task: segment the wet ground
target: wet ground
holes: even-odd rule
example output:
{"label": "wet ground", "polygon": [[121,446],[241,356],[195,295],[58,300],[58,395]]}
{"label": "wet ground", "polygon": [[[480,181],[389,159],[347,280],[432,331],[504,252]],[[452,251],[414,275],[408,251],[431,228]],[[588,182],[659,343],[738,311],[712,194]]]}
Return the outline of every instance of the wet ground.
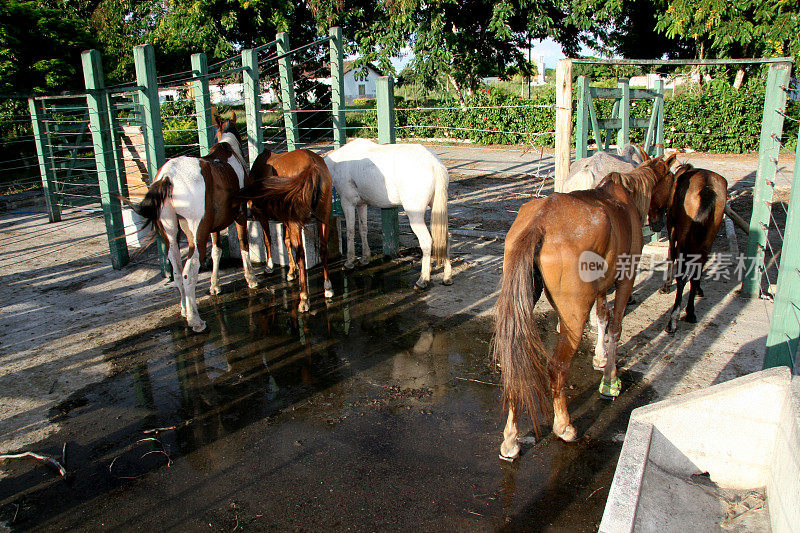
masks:
{"label": "wet ground", "polygon": [[[548,530],[593,531],[598,527],[631,410],[653,396],[632,371],[625,374],[627,393],[614,404],[599,400],[596,390],[600,375],[590,369],[590,347],[585,340],[573,363],[568,390],[571,411],[583,438],[570,445],[547,436],[535,445],[529,437],[516,464],[503,463],[497,458],[504,419],[496,375],[487,359],[492,320],[467,314],[436,318],[426,312],[427,305],[412,288],[417,275],[416,261],[381,262],[347,275],[337,268],[334,284],[346,290],[326,306],[318,294],[311,314],[296,316],[296,286],[283,283],[272,273],[274,290],[249,291],[241,280],[227,284],[223,296],[208,299],[200,309],[210,328],[195,335],[177,317],[113,345],[105,355],[115,370],[111,376],[72,395],[49,412],[61,429],[36,448],[58,458],[66,442],[67,481],[37,463],[13,462],[0,486],[0,521],[15,529],[204,529],[230,531],[274,529],[431,530]],[[553,316],[541,315],[543,331],[554,331]]]}

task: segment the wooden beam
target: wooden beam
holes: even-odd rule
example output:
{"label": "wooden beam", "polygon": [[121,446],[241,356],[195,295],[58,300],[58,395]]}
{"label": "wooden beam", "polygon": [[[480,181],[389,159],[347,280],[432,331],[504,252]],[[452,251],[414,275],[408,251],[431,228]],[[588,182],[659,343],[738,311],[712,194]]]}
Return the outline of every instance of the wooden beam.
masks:
{"label": "wooden beam", "polygon": [[555,148],[555,191],[560,191],[569,171],[571,155],[572,109],[572,61],[565,59],[558,62],[556,73],[556,115]]}

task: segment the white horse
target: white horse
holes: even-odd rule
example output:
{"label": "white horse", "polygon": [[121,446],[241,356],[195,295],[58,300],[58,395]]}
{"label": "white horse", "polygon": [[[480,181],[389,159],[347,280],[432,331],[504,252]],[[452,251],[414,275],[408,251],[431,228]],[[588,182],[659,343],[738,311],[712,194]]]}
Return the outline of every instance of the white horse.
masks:
{"label": "white horse", "polygon": [[[180,294],[181,313],[194,331],[199,332],[206,328],[206,324],[199,316],[195,292],[200,264],[204,261],[209,237],[212,241],[212,255],[213,265],[210,290],[211,294],[219,294],[218,271],[222,251],[219,245],[219,232],[235,221],[240,245],[245,278],[250,288],[256,288],[258,284],[250,262],[245,210],[232,208],[232,199],[244,185],[247,175],[246,165],[242,155],[240,137],[235,127],[235,113],[232,118],[223,122],[216,114],[214,118],[218,125],[217,144],[212,147],[208,155],[201,158],[185,156],[170,159],[159,170],[157,176],[141,203],[137,205],[126,202],[164,238],[176,285]],[[179,240],[179,228],[187,235],[189,246],[186,265],[182,267]]]}
{"label": "white horse", "polygon": [[[452,285],[452,271],[449,255],[449,244],[447,202],[449,179],[448,171],[432,151],[423,146],[415,144],[380,145],[365,139],[357,139],[327,154],[324,159],[332,175],[334,186],[339,194],[346,221],[347,235],[347,256],[345,268],[353,268],[355,257],[354,241],[355,233],[355,211],[357,206],[362,246],[362,264],[369,263],[370,251],[367,239],[367,205],[385,208],[402,206],[408,216],[411,227],[418,239],[423,254],[421,275],[414,287],[418,289],[426,289],[430,283],[431,251],[439,264],[444,263],[443,284]],[[432,209],[430,233],[425,224],[425,213],[429,205]]]}

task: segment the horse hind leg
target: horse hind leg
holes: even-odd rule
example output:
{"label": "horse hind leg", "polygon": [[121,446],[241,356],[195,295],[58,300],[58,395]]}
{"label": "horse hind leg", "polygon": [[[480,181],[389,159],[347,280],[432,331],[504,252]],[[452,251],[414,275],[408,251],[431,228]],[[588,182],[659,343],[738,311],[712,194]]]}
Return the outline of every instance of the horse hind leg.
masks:
{"label": "horse hind leg", "polygon": [[264,238],[265,247],[267,256],[267,262],[264,270],[268,273],[272,272],[274,265],[272,254],[272,248],[269,221],[265,220],[266,221],[261,221],[262,231]]}
{"label": "horse hind leg", "polygon": [[211,254],[212,260],[212,272],[209,291],[212,295],[220,294],[221,290],[219,286],[219,265],[222,254],[222,251],[219,245],[220,235],[219,231],[211,234],[212,248]]}
{"label": "horse hind leg", "polygon": [[306,312],[310,310],[307,283],[307,278],[305,260],[305,254],[302,233],[302,224],[298,222],[291,222],[286,229],[288,236],[291,242],[292,247],[296,249],[297,269],[300,285],[300,301],[298,308],[298,312]]}
{"label": "horse hind leg", "polygon": [[166,235],[167,254],[173,270],[173,280],[179,292],[181,313],[181,317],[186,317],[187,313],[186,304],[186,298],[182,276],[183,264],[182,266],[179,238],[179,227],[173,211],[171,217],[167,209],[171,210],[171,207],[164,206],[162,213],[161,223]]}
{"label": "horse hind leg", "polygon": [[424,220],[424,212],[416,211],[407,211],[411,228],[417,237],[422,251],[422,260],[421,275],[415,285],[415,289],[423,290],[428,288],[430,280],[432,239]]}
{"label": "horse hind leg", "polygon": [[241,255],[245,279],[250,289],[254,289],[258,287],[258,281],[254,274],[249,253],[249,245],[247,228],[245,219],[241,221],[236,221],[236,229],[237,235],[240,245]]}
{"label": "horse hind leg", "polygon": [[513,407],[509,407],[508,418],[503,434],[504,438],[501,447],[499,457],[501,460],[512,462],[518,457],[521,449],[519,444],[518,437],[517,417]]}
{"label": "horse hind leg", "polygon": [[343,197],[341,202],[346,224],[346,242],[347,246],[346,255],[346,260],[344,266],[345,269],[349,270],[354,268],[355,256],[355,205],[346,201]]}
{"label": "horse hind leg", "polygon": [[452,277],[452,267],[450,257],[450,240],[448,237],[448,241],[444,259],[439,262],[444,262],[443,266],[443,270],[442,285],[448,286],[453,284]]}
{"label": "horse hind leg", "polygon": [[593,369],[603,371],[607,363],[606,342],[606,336],[608,335],[609,317],[609,311],[606,300],[605,293],[598,295],[592,314],[592,318],[596,325],[597,329],[597,340],[595,348],[595,354],[593,358]]}
{"label": "horse hind leg", "polygon": [[362,257],[361,262],[362,266],[369,265],[371,253],[368,242],[368,206],[365,204],[361,204],[357,206],[358,213],[359,229],[362,246]]}
{"label": "horse hind leg", "polygon": [[320,252],[323,269],[324,289],[324,294],[325,298],[332,298],[334,294],[330,278],[328,266],[329,251],[328,249],[329,227],[329,223],[318,221],[318,231],[320,242]]}
{"label": "horse hind leg", "polygon": [[184,287],[186,303],[186,316],[188,325],[196,332],[201,332],[206,329],[206,324],[200,317],[196,302],[196,286],[199,273],[200,261],[200,248],[205,249],[208,234],[200,235],[199,227],[200,223],[194,223],[189,225],[187,236],[190,242],[188,257],[182,273],[182,280]]}

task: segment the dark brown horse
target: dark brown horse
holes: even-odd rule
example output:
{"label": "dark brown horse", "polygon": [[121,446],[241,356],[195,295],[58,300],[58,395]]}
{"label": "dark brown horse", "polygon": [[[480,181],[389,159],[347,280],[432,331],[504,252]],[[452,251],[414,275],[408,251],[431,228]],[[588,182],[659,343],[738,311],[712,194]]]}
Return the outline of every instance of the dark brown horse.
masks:
{"label": "dark brown horse", "polygon": [[[249,258],[245,210],[233,205],[234,198],[247,179],[247,170],[241,151],[241,140],[237,131],[235,114],[228,120],[223,120],[215,113],[214,118],[218,128],[216,136],[218,142],[204,157],[183,156],[171,159],[162,166],[141,203],[137,205],[129,204],[141,216],[164,238],[175,281],[181,297],[181,315],[185,316],[190,327],[197,332],[204,330],[207,324],[200,318],[197,308],[195,291],[200,264],[204,261],[209,237],[212,241],[213,267],[210,290],[213,295],[219,293],[218,270],[221,251],[218,245],[220,231],[235,222],[241,249],[245,277],[250,288],[258,287]],[[180,228],[187,235],[189,246],[186,265],[182,266],[178,237]]]}
{"label": "dark brown horse", "polygon": [[251,168],[250,182],[238,195],[238,199],[249,201],[253,217],[262,224],[269,265],[272,261],[269,220],[276,220],[283,223],[285,231],[285,241],[290,263],[287,279],[292,281],[296,270],[299,276],[301,288],[298,310],[304,312],[309,310],[305,256],[302,231],[304,224],[313,219],[317,221],[320,244],[320,253],[323,269],[325,298],[334,297],[328,269],[328,241],[329,223],[332,207],[332,181],[330,172],[320,156],[309,150],[301,149],[279,154],[266,150],[257,157]]}
{"label": "dark brown horse", "polygon": [[[667,229],[669,238],[669,276],[661,292],[668,292],[674,274],[677,282],[676,298],[666,328],[666,332],[673,333],[677,330],[677,322],[680,314],[683,290],[687,281],[691,284],[684,320],[690,323],[696,323],[694,301],[696,296],[704,296],[700,284],[703,267],[707,261],[714,240],[718,232],[724,216],[724,210],[728,199],[726,179],[717,173],[703,169],[698,169],[689,164],[684,164],[676,168],[674,182],[671,188],[666,216]],[[661,220],[651,221],[655,228],[661,226]]]}
{"label": "dark brown horse", "polygon": [[[609,397],[620,393],[620,382],[616,374],[616,347],[621,331],[622,319],[634,282],[637,260],[642,248],[642,224],[649,211],[659,211],[667,206],[650,203],[654,190],[663,188],[663,182],[671,178],[670,169],[674,156],[651,159],[627,174],[611,173],[594,189],[563,194],[555,193],[544,199],[534,199],[522,206],[506,238],[502,286],[496,306],[496,323],[493,350],[495,359],[501,368],[505,403],[509,411],[500,457],[512,461],[519,453],[517,418],[523,407],[531,414],[537,435],[539,431],[539,415],[546,412],[548,386],[552,394],[554,414],[553,432],[565,441],[574,441],[578,434],[570,422],[564,388],[571,360],[576,350],[591,308],[596,303],[599,324],[598,343],[604,347],[606,356],[600,391]],[[554,354],[548,355],[542,343],[532,310],[543,291],[559,317],[559,335]],[[613,314],[606,306],[606,293],[614,285],[616,290]]]}

